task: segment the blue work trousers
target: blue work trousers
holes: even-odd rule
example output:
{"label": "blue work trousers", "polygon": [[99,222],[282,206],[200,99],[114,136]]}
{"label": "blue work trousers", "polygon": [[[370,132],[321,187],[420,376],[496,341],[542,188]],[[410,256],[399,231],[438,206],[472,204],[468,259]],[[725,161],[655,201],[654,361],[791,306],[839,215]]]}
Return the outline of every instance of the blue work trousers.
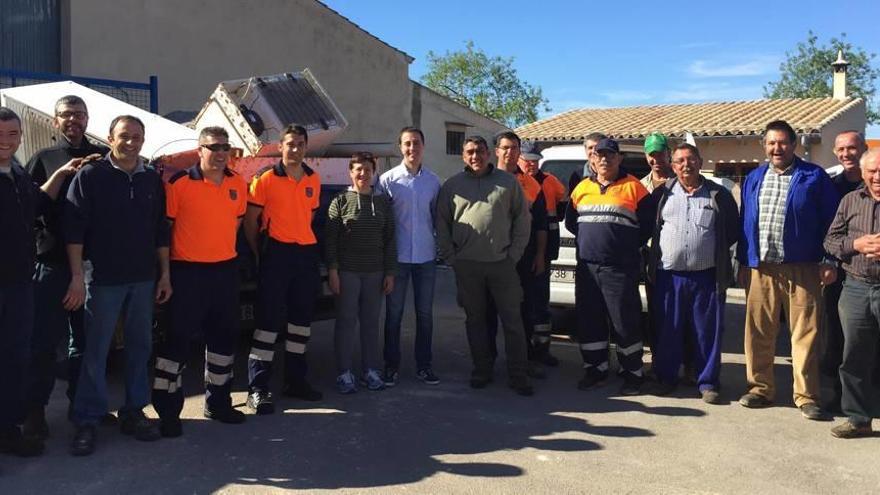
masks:
{"label": "blue work trousers", "polygon": [[35,303],[34,326],[32,338],[32,354],[28,390],[29,408],[41,408],[47,406],[55,381],[55,369],[58,345],[62,342],[66,342],[68,348],[67,359],[67,395],[71,404],[75,396],[77,380],[79,376],[84,348],[83,310],[67,311],[62,302],[70,284],[71,276],[69,266],[64,263],[47,263],[37,262],[35,266],[34,281],[34,299]]}
{"label": "blue work trousers", "polygon": [[237,260],[214,263],[194,263],[179,261],[171,261],[171,279],[174,292],[169,304],[170,324],[157,353],[152,395],[153,404],[161,419],[178,419],[183,406],[184,398],[181,376],[193,342],[205,344],[205,402],[208,409],[216,411],[231,407],[230,393],[232,384],[235,351],[240,329],[240,317],[239,298],[240,280]]}
{"label": "blue work trousers", "polygon": [[621,370],[639,379],[643,377],[642,367],[643,345],[640,322],[641,304],[638,290],[639,270],[637,265],[628,266],[604,265],[578,260],[575,291],[577,322],[577,334],[585,369],[594,368],[596,372],[603,374],[608,372],[608,349],[609,339],[617,345],[617,355]]}
{"label": "blue work trousers", "polygon": [[[724,318],[725,294],[719,294],[716,285],[715,268],[698,271],[677,271],[657,270],[653,294],[654,300],[654,326],[656,333],[653,367],[658,380],[663,383],[674,384],[678,382],[680,366],[686,361],[694,364],[699,390],[718,390],[721,365],[721,352]],[[690,340],[693,356],[685,356],[685,343]]]}
{"label": "blue work trousers", "polygon": [[24,421],[27,407],[27,378],[29,367],[34,310],[33,305],[33,290],[32,281],[18,283],[0,284],[0,388],[4,396],[0,410],[0,432],[7,432]]}
{"label": "blue work trousers", "polygon": [[318,245],[304,245],[284,243],[270,239],[265,251],[260,259],[257,298],[255,310],[256,323],[248,362],[250,391],[268,392],[274,354],[275,343],[279,333],[285,335],[285,346],[284,375],[286,385],[295,386],[305,381],[307,371],[306,348],[311,332],[311,323],[317,298],[321,285]]}

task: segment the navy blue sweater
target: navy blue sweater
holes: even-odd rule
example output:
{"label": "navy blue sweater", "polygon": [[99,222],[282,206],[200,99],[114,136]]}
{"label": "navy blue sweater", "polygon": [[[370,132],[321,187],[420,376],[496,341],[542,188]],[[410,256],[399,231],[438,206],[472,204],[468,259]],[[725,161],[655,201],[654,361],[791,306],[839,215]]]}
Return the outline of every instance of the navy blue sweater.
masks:
{"label": "navy blue sweater", "polygon": [[131,175],[115,167],[106,159],[86,164],[74,177],[67,194],[68,205],[64,210],[64,225],[65,241],[69,244],[84,244],[84,258],[91,261],[93,266],[92,283],[99,285],[115,285],[155,280],[157,260],[157,248],[169,246],[169,226],[167,221],[164,186],[158,173],[151,166]]}

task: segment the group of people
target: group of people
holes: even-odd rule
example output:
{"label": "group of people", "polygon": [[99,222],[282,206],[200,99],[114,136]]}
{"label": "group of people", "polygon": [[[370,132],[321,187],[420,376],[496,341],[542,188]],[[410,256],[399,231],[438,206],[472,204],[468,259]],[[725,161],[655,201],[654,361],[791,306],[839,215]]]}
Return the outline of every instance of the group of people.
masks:
{"label": "group of people", "polygon": [[[872,417],[880,415],[876,372],[880,345],[880,215],[880,153],[867,150],[861,133],[847,131],[837,137],[834,149],[845,171],[832,180],[822,168],[795,156],[796,132],[782,120],[768,124],[763,137],[767,160],[742,182],[741,210],[729,190],[702,176],[700,151],[690,143],[671,147],[663,134],[649,135],[644,150],[652,172],[640,181],[621,167],[623,155],[617,142],[597,133],[586,137],[587,164],[566,186],[539,169],[540,151],[508,130],[494,137],[495,164],[490,162],[490,144],[479,135],[466,138],[462,150],[464,169],[443,183],[423,162],[425,136],[417,127],[404,127],[397,138],[403,161],[376,178],[376,158],[368,153],[354,153],[349,163],[351,185],[329,203],[322,254],[311,221],[320,204],[321,177],[303,162],[309,144],[306,128],[292,124],[281,131],[278,163],[261,171],[248,184],[229,167],[231,147],[227,131],[217,126],[199,130],[197,163],[165,180],[139,157],[146,127],[138,118],[124,114],[111,122],[106,149],[85,139],[89,111],[81,98],[67,95],[56,103],[53,124],[61,136],[57,145],[37,152],[23,168],[13,157],[22,140],[21,120],[12,110],[0,107],[0,222],[6,235],[0,246],[0,379],[12,399],[0,411],[0,451],[23,456],[39,455],[49,431],[45,410],[54,382],[55,349],[68,340],[68,416],[76,428],[70,447],[72,455],[89,455],[96,449],[98,425],[118,424],[122,433],[143,441],[182,436],[183,374],[193,341],[205,342],[205,418],[236,425],[247,418],[230,400],[239,331],[239,272],[236,239],[240,226],[258,265],[255,327],[248,356],[248,409],[259,416],[275,412],[270,383],[278,333],[284,334],[283,395],[318,402],[324,396],[309,383],[306,354],[315,304],[321,288],[320,260],[326,263],[329,289],[336,295],[335,350],[337,391],[344,394],[396,386],[401,376],[401,319],[410,281],[414,289],[416,378],[430,386],[441,383],[432,366],[433,300],[438,257],[453,269],[472,360],[471,387],[481,389],[493,382],[499,317],[505,344],[508,386],[522,396],[534,395],[531,379],[545,377],[544,367],[560,363],[550,352],[549,265],[558,256],[560,220],[576,236],[576,334],[585,367],[579,389],[594,388],[609,379],[609,343],[615,343],[624,396],[643,392],[643,347],[650,345],[656,394],[669,394],[683,379],[695,381],[704,401],[719,404],[721,352],[726,290],[735,277],[730,250],[736,245],[740,283],[747,288],[745,347],[749,391],[738,401],[747,408],[772,405],[774,348],[783,312],[792,336],[794,402],[809,420],[831,419],[826,410],[841,409],[848,419],[831,432],[843,438],[870,435]],[[105,363],[119,323],[124,337],[125,402],[117,417],[109,413]],[[170,323],[153,353],[153,309],[166,302]],[[839,394],[820,404],[819,365]],[[650,322],[642,326],[639,282],[645,274]],[[380,355],[379,313],[385,299],[384,355]],[[159,422],[147,418],[142,409],[152,402]],[[354,361],[357,341],[361,351],[359,368]]]}

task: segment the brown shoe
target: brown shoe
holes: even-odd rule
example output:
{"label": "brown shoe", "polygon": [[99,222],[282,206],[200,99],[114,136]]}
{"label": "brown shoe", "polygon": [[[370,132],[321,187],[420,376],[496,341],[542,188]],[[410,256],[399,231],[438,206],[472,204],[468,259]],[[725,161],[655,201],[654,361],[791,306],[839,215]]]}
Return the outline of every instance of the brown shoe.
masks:
{"label": "brown shoe", "polygon": [[858,424],[854,423],[850,420],[847,420],[831,429],[831,435],[837,438],[846,439],[871,437],[874,434],[870,423],[864,424]]}

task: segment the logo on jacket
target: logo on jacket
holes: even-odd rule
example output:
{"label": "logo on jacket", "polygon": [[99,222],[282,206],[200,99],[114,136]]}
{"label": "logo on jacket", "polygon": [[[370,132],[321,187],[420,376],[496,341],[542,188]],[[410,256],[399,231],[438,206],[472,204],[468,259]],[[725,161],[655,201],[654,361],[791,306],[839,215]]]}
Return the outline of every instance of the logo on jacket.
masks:
{"label": "logo on jacket", "polygon": [[237,200],[238,194],[237,195],[237,190],[233,189],[230,189],[229,192],[230,199],[234,201]]}
{"label": "logo on jacket", "polygon": [[314,191],[312,187],[306,187],[305,190],[305,194],[307,198],[312,198],[314,193]]}

